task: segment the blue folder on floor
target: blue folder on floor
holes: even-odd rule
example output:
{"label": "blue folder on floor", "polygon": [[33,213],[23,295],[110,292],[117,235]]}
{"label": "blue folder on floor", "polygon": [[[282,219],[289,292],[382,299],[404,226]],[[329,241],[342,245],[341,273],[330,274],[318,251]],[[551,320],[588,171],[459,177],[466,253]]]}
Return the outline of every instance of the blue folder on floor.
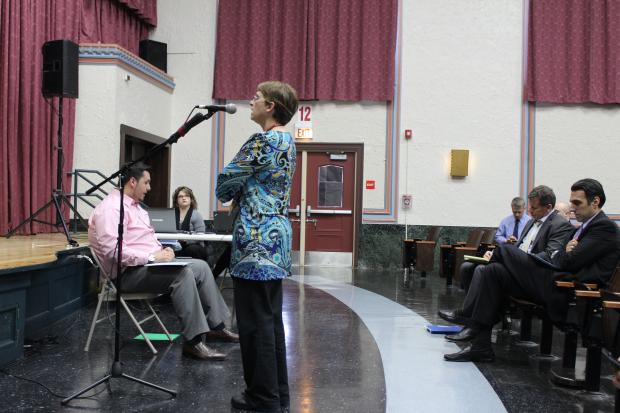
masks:
{"label": "blue folder on floor", "polygon": [[452,325],[441,325],[427,324],[426,329],[429,333],[434,334],[456,334],[462,331],[463,327],[462,326]]}

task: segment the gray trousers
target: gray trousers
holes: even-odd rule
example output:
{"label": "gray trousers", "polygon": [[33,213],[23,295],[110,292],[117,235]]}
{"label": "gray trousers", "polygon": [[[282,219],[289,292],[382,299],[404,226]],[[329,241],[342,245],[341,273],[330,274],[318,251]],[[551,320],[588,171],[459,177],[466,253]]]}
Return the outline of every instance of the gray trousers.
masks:
{"label": "gray trousers", "polygon": [[182,334],[186,340],[190,340],[199,335],[207,332],[221,324],[230,317],[230,312],[214,280],[211,270],[205,261],[193,259],[181,259],[189,264],[185,266],[147,266],[129,267],[122,275],[122,291],[126,293],[170,293],[175,312],[179,318],[182,326]]}

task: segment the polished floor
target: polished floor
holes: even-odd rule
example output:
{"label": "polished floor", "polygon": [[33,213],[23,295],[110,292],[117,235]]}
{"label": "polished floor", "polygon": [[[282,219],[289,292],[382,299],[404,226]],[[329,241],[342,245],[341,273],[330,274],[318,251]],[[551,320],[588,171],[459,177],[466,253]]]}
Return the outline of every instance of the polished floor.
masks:
{"label": "polished floor", "polygon": [[[436,322],[437,308],[452,308],[462,301],[464,294],[457,289],[445,287],[444,281],[431,273],[425,280],[417,276],[404,278],[402,271],[345,270],[334,268],[306,268],[284,283],[285,301],[285,319],[292,412],[613,412],[613,400],[609,366],[604,365],[601,394],[591,395],[557,387],[549,382],[549,371],[555,364],[532,359],[538,348],[517,347],[511,334],[497,334],[495,347],[497,358],[495,364],[445,363],[441,354],[458,350],[455,345],[425,331],[427,322]],[[155,343],[160,353],[154,357],[143,343],[130,338],[136,334],[125,318],[121,329],[123,372],[178,391],[178,396],[172,400],[166,394],[123,379],[112,379],[110,386],[101,385],[66,407],[60,407],[60,400],[101,377],[109,370],[113,356],[112,326],[106,323],[98,325],[90,353],[82,351],[95,304],[52,326],[46,336],[28,344],[25,357],[3,367],[0,376],[0,411],[63,411],[72,412],[107,411],[148,412],[189,411],[229,412],[229,398],[244,389],[238,345],[218,344],[213,345],[229,355],[224,362],[200,362],[182,357],[180,344]],[[163,300],[156,304],[167,324],[176,331],[177,325],[169,302]],[[556,331],[554,353],[561,354],[561,334]],[[227,302],[232,300],[231,290],[223,290]],[[583,364],[583,354],[579,355],[578,366]],[[24,378],[46,385],[47,389]]]}

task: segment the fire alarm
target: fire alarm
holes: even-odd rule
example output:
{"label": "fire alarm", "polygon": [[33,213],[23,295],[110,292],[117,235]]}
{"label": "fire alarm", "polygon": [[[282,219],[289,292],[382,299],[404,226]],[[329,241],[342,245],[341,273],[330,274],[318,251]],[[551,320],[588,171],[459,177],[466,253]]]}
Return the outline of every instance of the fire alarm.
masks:
{"label": "fire alarm", "polygon": [[405,132],[405,138],[408,139],[412,138],[412,130],[410,129],[406,129]]}

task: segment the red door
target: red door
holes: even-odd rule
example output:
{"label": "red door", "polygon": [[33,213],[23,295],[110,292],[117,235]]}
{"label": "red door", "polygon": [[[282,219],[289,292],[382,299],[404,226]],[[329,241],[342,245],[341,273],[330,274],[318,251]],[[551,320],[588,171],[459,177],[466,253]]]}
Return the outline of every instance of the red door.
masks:
{"label": "red door", "polygon": [[308,153],[306,201],[306,251],[353,252],[353,220],[355,180],[354,176],[355,168],[355,153],[331,154],[323,152]]}
{"label": "red door", "polygon": [[293,228],[293,250],[299,251],[300,247],[301,221],[304,215],[301,209],[305,204],[305,251],[353,252],[353,241],[355,185],[355,152],[345,153],[313,152],[307,151],[307,157],[305,191],[305,197],[302,193],[302,152],[298,153],[297,162],[297,168],[293,182],[290,204],[289,215]]}

